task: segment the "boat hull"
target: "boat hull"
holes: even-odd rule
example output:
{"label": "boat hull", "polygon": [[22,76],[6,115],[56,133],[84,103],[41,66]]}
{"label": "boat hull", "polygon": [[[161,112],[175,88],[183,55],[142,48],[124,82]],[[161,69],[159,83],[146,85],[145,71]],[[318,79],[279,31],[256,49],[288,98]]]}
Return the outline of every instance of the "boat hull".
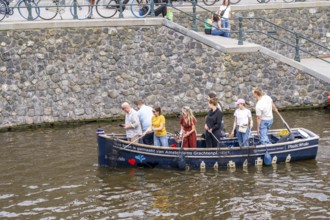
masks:
{"label": "boat hull", "polygon": [[[273,163],[279,163],[297,161],[302,160],[315,159],[318,149],[319,137],[308,130],[304,130],[310,134],[309,138],[293,140],[288,142],[265,145],[260,145],[245,147],[236,147],[237,139],[227,139],[223,141],[225,147],[211,148],[204,148],[200,147],[195,149],[187,148],[183,149],[171,147],[161,147],[138,144],[132,144],[117,137],[109,135],[98,135],[99,155],[99,165],[103,167],[120,168],[140,167],[153,168],[176,169],[190,168],[191,169],[204,169],[223,167],[231,167],[251,165],[262,165],[265,154],[268,152],[271,156]],[[203,140],[199,140],[198,146],[203,145]]]}

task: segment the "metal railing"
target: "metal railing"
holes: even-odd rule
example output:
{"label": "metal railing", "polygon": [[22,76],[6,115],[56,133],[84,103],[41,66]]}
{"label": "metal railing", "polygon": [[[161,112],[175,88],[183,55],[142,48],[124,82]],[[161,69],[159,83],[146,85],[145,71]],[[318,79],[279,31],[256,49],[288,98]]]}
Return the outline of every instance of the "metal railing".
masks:
{"label": "metal railing", "polygon": [[[309,42],[311,44],[316,47],[323,48],[321,49],[330,55],[330,48],[327,47],[321,44],[298,32],[292,31],[286,28],[276,24],[264,18],[258,17],[241,17],[234,19],[228,19],[238,23],[238,27],[237,31],[229,31],[233,34],[237,34],[238,45],[243,45],[244,36],[248,34],[255,33],[264,35],[274,40],[292,48],[295,50],[294,57],[294,61],[300,62],[301,60],[300,52],[306,53],[308,55],[321,60],[325,62],[330,63],[330,61],[323,58],[319,55],[309,51],[303,48],[301,44],[302,39]],[[293,35],[294,42],[287,42],[279,38],[274,36],[274,31],[270,32],[265,30],[260,30],[256,29],[252,30],[244,30],[244,22],[249,20],[260,21],[271,25],[274,30],[283,30],[287,34]],[[201,19],[196,16],[196,9],[199,8],[214,15],[215,13],[204,7],[196,2],[196,0],[192,0],[192,15],[172,5],[171,7],[185,15],[192,17],[192,30],[197,31],[198,27],[197,23],[201,22],[205,25],[205,19]]]}

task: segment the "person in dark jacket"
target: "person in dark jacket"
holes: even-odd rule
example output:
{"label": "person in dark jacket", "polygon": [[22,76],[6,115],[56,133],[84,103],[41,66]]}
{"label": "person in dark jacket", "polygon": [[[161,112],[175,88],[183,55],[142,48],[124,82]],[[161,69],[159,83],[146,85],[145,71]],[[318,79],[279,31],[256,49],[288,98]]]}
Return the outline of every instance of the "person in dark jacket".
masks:
{"label": "person in dark jacket", "polygon": [[217,98],[213,98],[209,100],[208,105],[210,109],[206,118],[205,128],[206,130],[205,136],[206,142],[206,147],[210,148],[211,147],[216,147],[218,146],[218,142],[221,138],[221,134],[222,120],[223,115],[221,111],[219,110],[218,105],[219,101]]}
{"label": "person in dark jacket", "polygon": [[[155,8],[154,10],[155,16],[157,16],[161,14],[162,14],[163,17],[165,17],[167,13],[167,10],[166,1],[164,2],[161,0],[154,0],[154,3],[157,4],[160,4],[160,6],[156,8],[156,6],[155,4]],[[148,11],[149,9],[149,5],[146,5],[142,7],[141,11],[141,15],[145,15]],[[147,1],[145,0],[143,0],[143,2],[145,5]],[[148,12],[151,13],[151,12],[152,11]]]}

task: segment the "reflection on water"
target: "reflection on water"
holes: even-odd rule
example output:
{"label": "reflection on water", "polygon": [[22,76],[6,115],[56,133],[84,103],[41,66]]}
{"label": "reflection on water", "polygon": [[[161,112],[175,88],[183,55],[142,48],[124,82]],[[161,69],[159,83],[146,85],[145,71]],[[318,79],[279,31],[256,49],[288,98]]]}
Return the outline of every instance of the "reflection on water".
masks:
{"label": "reflection on water", "polygon": [[[50,129],[42,129],[18,132],[0,133],[0,164],[0,218],[17,219],[258,219],[287,219],[330,218],[329,204],[330,198],[329,172],[330,168],[330,114],[329,110],[285,112],[282,114],[291,127],[305,127],[320,135],[321,139],[317,160],[283,164],[267,167],[254,167],[230,169],[208,170],[204,172],[149,169],[133,169],[111,170],[97,168],[97,148],[95,132],[98,127],[102,127],[108,132],[121,132],[116,123],[99,123],[73,127]],[[178,119],[169,119],[167,123],[168,130],[172,132],[179,129]],[[225,120],[227,130],[231,129],[232,115],[226,115]],[[277,119],[273,128],[281,128],[283,123]],[[202,122],[197,129],[202,132]]]}

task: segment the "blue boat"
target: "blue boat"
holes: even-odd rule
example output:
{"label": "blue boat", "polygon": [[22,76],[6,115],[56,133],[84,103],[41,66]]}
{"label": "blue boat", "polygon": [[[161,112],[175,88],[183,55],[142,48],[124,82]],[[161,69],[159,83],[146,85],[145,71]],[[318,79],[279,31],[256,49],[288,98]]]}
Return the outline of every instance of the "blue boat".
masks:
{"label": "blue boat", "polygon": [[272,144],[262,145],[259,144],[259,139],[255,132],[251,133],[248,147],[239,147],[237,138],[227,138],[221,139],[219,145],[213,148],[206,148],[204,139],[198,134],[197,148],[186,148],[174,147],[180,145],[173,136],[169,138],[169,143],[170,147],[160,147],[128,142],[125,135],[117,134],[104,134],[104,130],[98,130],[98,159],[100,167],[121,168],[134,168],[138,167],[153,168],[176,169],[217,169],[221,167],[232,167],[258,165],[267,165],[304,160],[315,159],[318,150],[319,136],[309,130],[302,128],[296,128],[290,130],[289,134],[285,136],[280,136],[281,130],[271,130],[268,135]]}

